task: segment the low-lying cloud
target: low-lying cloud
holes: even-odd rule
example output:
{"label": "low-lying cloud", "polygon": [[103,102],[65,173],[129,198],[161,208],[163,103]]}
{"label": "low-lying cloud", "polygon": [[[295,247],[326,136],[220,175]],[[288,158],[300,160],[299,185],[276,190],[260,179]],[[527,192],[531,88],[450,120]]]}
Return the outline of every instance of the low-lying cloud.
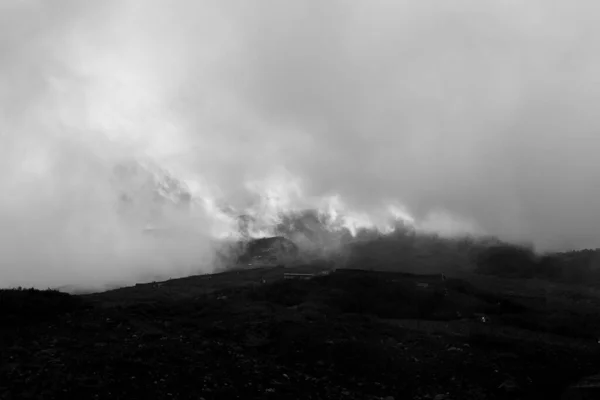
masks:
{"label": "low-lying cloud", "polygon": [[352,2],[305,0],[292,2],[262,1],[121,0],[91,3],[65,0],[51,2],[4,0],[0,8],[0,181],[4,193],[0,198],[0,283],[47,285],[131,280],[156,271],[211,271],[212,233],[220,220],[205,209],[192,220],[172,219],[194,235],[159,245],[139,233],[138,226],[123,219],[114,206],[116,191],[111,181],[115,165],[142,157],[166,168],[190,184],[197,195],[223,200],[243,210],[257,197],[254,182],[269,182],[275,176],[291,176],[301,187],[298,197],[314,199],[337,195],[350,207],[367,212],[400,202],[427,230],[484,232],[509,240],[530,241],[540,250],[600,247],[600,172],[596,155],[600,149],[600,124],[595,115],[600,95],[597,82],[600,6],[591,1],[579,0],[557,4],[542,1],[422,0]]}

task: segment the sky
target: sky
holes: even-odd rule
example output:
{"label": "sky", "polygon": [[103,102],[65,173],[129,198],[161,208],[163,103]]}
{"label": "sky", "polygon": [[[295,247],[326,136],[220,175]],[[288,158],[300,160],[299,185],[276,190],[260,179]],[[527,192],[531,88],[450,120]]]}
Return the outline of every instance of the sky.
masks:
{"label": "sky", "polygon": [[201,194],[208,193],[239,208],[246,207],[266,185],[302,206],[332,195],[342,199],[347,207],[371,214],[390,204],[399,204],[427,229],[453,233],[454,228],[532,243],[541,251],[600,247],[600,142],[600,123],[596,116],[600,100],[599,3],[589,0],[553,1],[531,0],[371,0],[367,2],[308,0],[285,2],[274,0],[109,0],[97,3],[68,0],[1,0],[0,5],[0,182],[4,193],[0,198],[0,283],[50,284],[130,279],[173,262],[179,275],[195,267],[210,272],[211,230],[216,217],[206,210],[193,224],[194,238],[158,246],[139,236],[114,213],[114,190],[110,185],[110,169],[123,160],[143,156],[170,170]]}

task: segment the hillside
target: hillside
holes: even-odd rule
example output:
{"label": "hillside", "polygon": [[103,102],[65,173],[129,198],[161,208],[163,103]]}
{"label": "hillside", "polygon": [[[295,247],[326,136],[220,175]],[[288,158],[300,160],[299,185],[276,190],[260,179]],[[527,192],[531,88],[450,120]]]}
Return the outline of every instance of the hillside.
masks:
{"label": "hillside", "polygon": [[591,249],[556,253],[536,254],[529,248],[505,244],[490,247],[478,252],[474,260],[476,266],[475,271],[482,274],[517,278],[534,278],[557,282],[586,285],[600,285],[600,249]]}
{"label": "hillside", "polygon": [[[324,262],[293,267],[246,269],[139,285],[96,294],[80,296],[30,290],[1,290],[0,315],[5,322],[0,329],[0,399],[58,399],[62,398],[101,399],[359,399],[556,399],[569,385],[600,368],[600,350],[595,333],[600,332],[599,294],[557,284],[551,287],[539,281],[507,279],[460,272],[443,279],[439,273],[414,275],[410,273],[371,271],[366,264],[348,265],[354,269],[331,269],[331,264]],[[309,280],[283,279],[286,273],[308,273],[317,275]]]}

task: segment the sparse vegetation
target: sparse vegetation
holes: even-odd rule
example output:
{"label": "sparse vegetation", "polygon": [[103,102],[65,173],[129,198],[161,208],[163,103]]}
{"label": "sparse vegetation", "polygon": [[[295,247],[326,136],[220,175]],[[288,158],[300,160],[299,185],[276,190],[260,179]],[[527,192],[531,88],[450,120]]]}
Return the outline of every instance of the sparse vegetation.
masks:
{"label": "sparse vegetation", "polygon": [[27,323],[41,319],[46,320],[54,318],[63,314],[75,311],[82,305],[81,299],[77,297],[51,289],[46,290],[28,289],[19,287],[12,289],[4,289],[0,290],[0,317],[5,323],[11,321],[21,323]]}
{"label": "sparse vegetation", "polygon": [[[501,399],[558,398],[567,385],[595,371],[600,362],[600,349],[596,336],[600,329],[600,294],[574,287],[538,278],[549,259],[535,256],[529,249],[466,240],[445,241],[435,236],[417,237],[408,232],[398,232],[391,236],[353,242],[343,260],[310,263],[290,268],[258,268],[171,280],[160,284],[144,284],[92,295],[72,296],[61,292],[20,289],[0,291],[0,315],[6,322],[0,329],[0,399],[28,398],[193,399],[383,399],[388,398]],[[282,280],[284,272],[313,273],[319,275],[309,280]],[[580,261],[590,254],[559,258]],[[335,272],[319,276],[334,265],[339,266]]]}
{"label": "sparse vegetation", "polygon": [[538,255],[530,248],[507,244],[503,244],[485,248],[476,255],[476,266],[475,271],[479,273],[504,277],[526,279],[535,278],[568,283],[592,285],[600,283],[600,250],[585,250],[560,253],[550,253]]}

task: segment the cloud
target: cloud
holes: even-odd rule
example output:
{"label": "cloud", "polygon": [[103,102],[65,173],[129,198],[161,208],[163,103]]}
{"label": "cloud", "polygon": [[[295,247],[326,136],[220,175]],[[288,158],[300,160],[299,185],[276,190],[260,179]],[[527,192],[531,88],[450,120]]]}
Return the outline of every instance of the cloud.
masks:
{"label": "cloud", "polygon": [[[599,171],[596,159],[600,144],[596,111],[600,88],[595,82],[600,59],[593,50],[600,44],[599,7],[593,1],[578,0],[558,5],[540,1],[425,0],[352,2],[304,0],[291,3],[276,1],[150,1],[130,0],[89,3],[67,0],[49,3],[33,1],[2,1],[0,19],[0,182],[6,194],[0,204],[3,256],[2,281],[46,282],[103,280],[140,274],[151,259],[157,270],[163,253],[190,255],[176,258],[179,265],[189,265],[198,257],[211,254],[207,238],[199,251],[189,242],[162,253],[123,225],[112,205],[115,192],[110,183],[111,169],[122,160],[145,156],[212,195],[242,207],[255,198],[247,183],[270,180],[284,170],[302,184],[302,194],[308,198],[338,195],[349,205],[368,213],[386,202],[403,204],[415,218],[432,227],[469,227],[507,239],[532,241],[541,249],[592,247],[600,245]],[[208,235],[214,216],[204,213],[205,226],[199,234]]]}
{"label": "cloud", "polygon": [[490,2],[464,1],[452,4],[436,1],[373,2],[350,6],[346,3],[305,1],[293,8],[273,2],[240,18],[247,41],[249,78],[244,78],[246,100],[268,121],[276,121],[307,133],[313,140],[310,150],[296,152],[287,162],[306,177],[315,192],[336,191],[364,206],[386,197],[401,199],[413,213],[423,217],[438,207],[476,221],[486,231],[508,239],[533,241],[540,249],[597,246],[600,238],[595,218],[598,172],[594,165],[600,143],[593,111],[599,92],[593,75],[600,59],[589,50],[598,42],[600,32],[593,22],[600,10],[593,2],[578,1],[560,7],[542,2]]}

